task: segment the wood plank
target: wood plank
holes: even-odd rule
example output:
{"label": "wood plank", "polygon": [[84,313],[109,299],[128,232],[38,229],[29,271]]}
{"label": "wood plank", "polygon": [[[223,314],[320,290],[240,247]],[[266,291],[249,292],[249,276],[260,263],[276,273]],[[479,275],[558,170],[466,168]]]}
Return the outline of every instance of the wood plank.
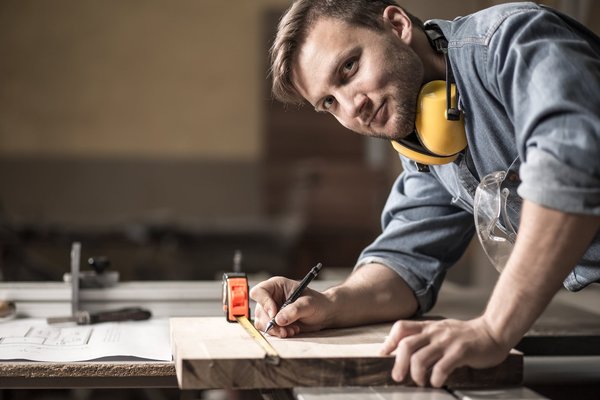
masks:
{"label": "wood plank", "polygon": [[[254,389],[333,386],[369,386],[398,385],[391,379],[390,372],[394,362],[394,356],[381,357],[377,355],[384,339],[391,327],[391,323],[344,329],[327,330],[285,339],[268,337],[269,341],[281,356],[278,365],[266,360],[264,350],[237,324],[227,323],[223,317],[203,318],[171,318],[171,342],[179,384],[181,389],[212,389],[221,388]],[[499,385],[518,385],[522,382],[523,363],[522,354],[514,352],[498,367],[478,370],[464,367],[456,370],[449,378],[447,384],[453,387],[487,387]],[[408,378],[402,385],[415,385]]]}

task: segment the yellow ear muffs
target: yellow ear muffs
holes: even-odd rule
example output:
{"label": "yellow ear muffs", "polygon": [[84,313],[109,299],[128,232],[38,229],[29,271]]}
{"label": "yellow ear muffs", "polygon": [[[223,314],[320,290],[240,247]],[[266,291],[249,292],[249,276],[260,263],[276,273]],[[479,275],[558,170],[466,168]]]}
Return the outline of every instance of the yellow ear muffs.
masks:
{"label": "yellow ear muffs", "polygon": [[[415,132],[403,139],[392,141],[393,148],[401,154],[418,163],[428,165],[439,165],[449,163],[455,160],[459,152],[466,148],[467,143],[462,112],[457,120],[447,119],[448,106],[446,92],[446,82],[440,80],[427,83],[422,88],[418,96],[415,126]],[[456,104],[456,86],[451,84],[451,104]]]}

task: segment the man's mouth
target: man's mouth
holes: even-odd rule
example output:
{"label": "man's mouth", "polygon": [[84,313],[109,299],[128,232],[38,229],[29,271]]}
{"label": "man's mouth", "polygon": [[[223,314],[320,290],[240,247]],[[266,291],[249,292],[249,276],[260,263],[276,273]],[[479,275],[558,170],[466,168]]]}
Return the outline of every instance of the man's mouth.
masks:
{"label": "man's mouth", "polygon": [[377,124],[380,124],[382,119],[387,101],[384,100],[379,107],[374,113],[368,123],[369,128],[373,123]]}

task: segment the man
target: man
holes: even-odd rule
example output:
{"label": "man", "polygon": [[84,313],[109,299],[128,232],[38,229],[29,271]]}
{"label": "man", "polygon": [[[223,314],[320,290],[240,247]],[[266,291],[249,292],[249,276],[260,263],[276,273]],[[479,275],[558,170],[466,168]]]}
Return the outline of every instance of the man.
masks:
{"label": "man", "polygon": [[[467,147],[450,163],[429,166],[429,172],[420,172],[413,162],[402,156],[404,171],[396,181],[382,215],[383,233],[361,255],[354,271],[345,282],[322,293],[310,290],[276,316],[277,326],[269,333],[286,338],[301,332],[398,319],[383,346],[382,354],[397,353],[391,376],[398,382],[410,375],[417,384],[440,387],[455,368],[465,365],[480,369],[500,363],[544,309],[562,284],[575,292],[600,278],[600,40],[569,17],[531,3],[501,5],[452,21],[434,20],[425,25],[391,0],[296,0],[281,20],[272,50],[273,95],[281,101],[296,103],[307,101],[318,111],[331,113],[343,126],[361,134],[400,141],[414,131],[418,91],[426,82],[454,77],[465,124]],[[519,230],[514,247],[483,314],[473,320],[413,321],[404,319],[427,312],[433,306],[446,269],[457,261],[474,234],[473,199],[478,183],[491,172],[520,171],[509,176],[509,218]],[[254,287],[250,295],[257,301],[256,326],[262,330],[297,283],[277,276]]]}

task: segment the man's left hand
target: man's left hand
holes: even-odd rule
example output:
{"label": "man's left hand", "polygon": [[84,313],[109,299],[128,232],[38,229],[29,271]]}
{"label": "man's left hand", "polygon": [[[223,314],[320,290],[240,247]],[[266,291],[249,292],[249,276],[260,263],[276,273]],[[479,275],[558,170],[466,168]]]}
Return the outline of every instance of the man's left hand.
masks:
{"label": "man's left hand", "polygon": [[409,373],[415,383],[420,386],[426,386],[429,377],[432,387],[441,387],[452,372],[458,367],[467,366],[475,368],[485,368],[497,365],[506,358],[510,349],[509,345],[501,343],[493,337],[490,329],[482,317],[467,321],[452,320],[428,321],[396,321],[384,343],[381,354],[386,355],[396,351],[396,357],[392,373],[392,378],[400,383]]}

